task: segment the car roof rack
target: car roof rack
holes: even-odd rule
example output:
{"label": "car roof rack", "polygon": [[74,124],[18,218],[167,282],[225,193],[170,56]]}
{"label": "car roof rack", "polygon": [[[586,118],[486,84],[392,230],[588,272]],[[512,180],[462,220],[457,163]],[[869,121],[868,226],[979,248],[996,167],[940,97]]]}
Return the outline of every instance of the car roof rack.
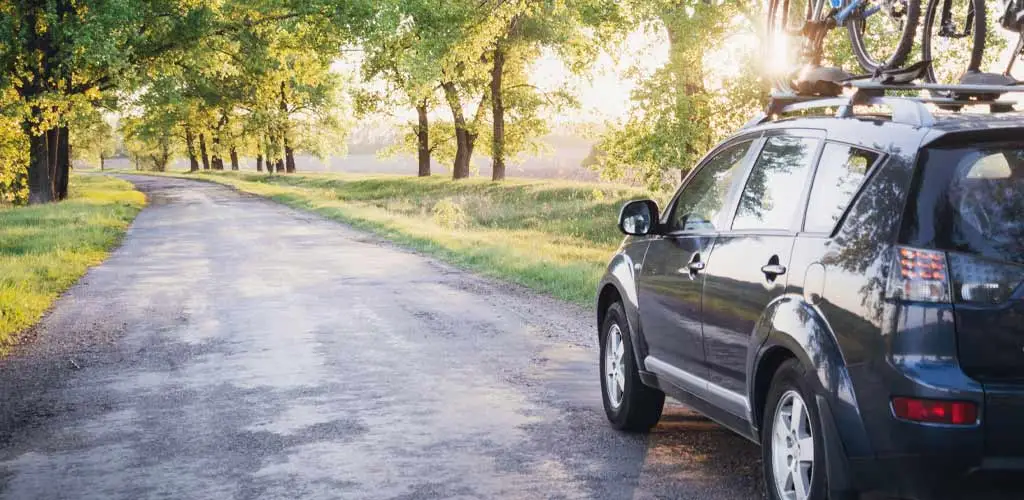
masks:
{"label": "car roof rack", "polygon": [[[893,122],[919,127],[933,126],[935,118],[927,104],[933,104],[947,110],[958,111],[965,106],[987,105],[992,113],[1013,111],[1017,102],[999,99],[1005,93],[1024,93],[1024,85],[991,85],[961,84],[957,85],[918,83],[901,84],[885,83],[873,80],[860,79],[842,82],[841,87],[855,90],[849,95],[824,96],[802,95],[792,92],[776,93],[771,96],[766,110],[748,122],[743,128],[751,127],[771,121],[784,114],[815,109],[837,108],[835,116],[841,118],[855,117],[854,107],[878,105],[890,108]],[[928,91],[930,95],[885,95],[890,92],[919,92]]]}

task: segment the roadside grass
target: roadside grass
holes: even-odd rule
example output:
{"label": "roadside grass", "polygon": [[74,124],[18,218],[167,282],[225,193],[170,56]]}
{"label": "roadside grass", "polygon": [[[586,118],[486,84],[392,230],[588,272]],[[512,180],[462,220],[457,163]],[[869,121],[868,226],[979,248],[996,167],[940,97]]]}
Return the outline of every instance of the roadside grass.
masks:
{"label": "roadside grass", "polygon": [[146,203],[145,196],[126,181],[102,176],[72,175],[68,200],[56,204],[22,207],[0,207],[0,353],[16,342],[16,335],[35,323],[63,291],[76,282],[90,266],[100,263],[106,256],[109,249],[117,243],[135,216]]}
{"label": "roadside grass", "polygon": [[616,225],[618,211],[624,201],[645,196],[642,190],[620,185],[543,180],[509,180],[497,183],[482,179],[451,180],[437,176],[425,178],[391,175],[313,174],[273,175],[231,172],[176,175],[213,181],[364,229],[406,246],[479,273],[511,281],[580,304],[590,304],[595,296],[597,283],[609,258],[623,238]]}

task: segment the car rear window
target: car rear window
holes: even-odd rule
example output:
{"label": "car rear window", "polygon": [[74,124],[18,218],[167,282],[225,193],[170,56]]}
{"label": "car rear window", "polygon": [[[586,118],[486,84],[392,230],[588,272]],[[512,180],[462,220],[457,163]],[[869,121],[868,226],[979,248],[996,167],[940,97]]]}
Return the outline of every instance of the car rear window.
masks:
{"label": "car rear window", "polygon": [[990,258],[1024,264],[1024,143],[999,143],[956,147],[927,149],[921,152],[919,169],[903,226],[904,240],[915,245],[977,254]]}

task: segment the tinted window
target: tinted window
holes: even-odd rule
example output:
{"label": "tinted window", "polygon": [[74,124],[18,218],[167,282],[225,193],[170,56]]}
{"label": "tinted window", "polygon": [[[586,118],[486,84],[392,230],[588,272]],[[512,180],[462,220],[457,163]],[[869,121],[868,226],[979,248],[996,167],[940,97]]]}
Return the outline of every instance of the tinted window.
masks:
{"label": "tinted window", "polygon": [[669,224],[669,230],[713,230],[726,201],[726,197],[751,143],[747,141],[724,149],[711,157],[687,184],[675,202]]}
{"label": "tinted window", "polygon": [[974,253],[1001,260],[1024,263],[1024,145],[1006,143],[957,148],[930,149],[922,152],[921,160],[924,164],[915,182],[914,192],[917,196],[908,205],[909,211],[904,223],[906,239],[917,245]]}
{"label": "tinted window", "polygon": [[878,158],[878,154],[845,145],[827,143],[824,149],[816,172],[806,215],[805,231],[831,233],[841,216],[866,177],[869,169]]}
{"label": "tinted window", "polygon": [[815,139],[796,137],[778,136],[768,139],[753,168],[742,193],[739,207],[732,228],[737,230],[748,229],[789,229],[798,209],[801,196],[819,141]]}

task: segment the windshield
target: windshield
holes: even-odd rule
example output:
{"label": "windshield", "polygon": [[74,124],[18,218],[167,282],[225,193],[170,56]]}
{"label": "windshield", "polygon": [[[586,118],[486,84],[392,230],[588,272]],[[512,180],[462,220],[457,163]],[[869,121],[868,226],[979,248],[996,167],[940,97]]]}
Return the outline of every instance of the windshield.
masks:
{"label": "windshield", "polygon": [[1018,143],[979,144],[966,147],[928,149],[922,152],[920,163],[921,167],[915,182],[914,191],[903,226],[905,241],[915,245],[972,253],[999,260],[1024,263],[1024,144]]}

